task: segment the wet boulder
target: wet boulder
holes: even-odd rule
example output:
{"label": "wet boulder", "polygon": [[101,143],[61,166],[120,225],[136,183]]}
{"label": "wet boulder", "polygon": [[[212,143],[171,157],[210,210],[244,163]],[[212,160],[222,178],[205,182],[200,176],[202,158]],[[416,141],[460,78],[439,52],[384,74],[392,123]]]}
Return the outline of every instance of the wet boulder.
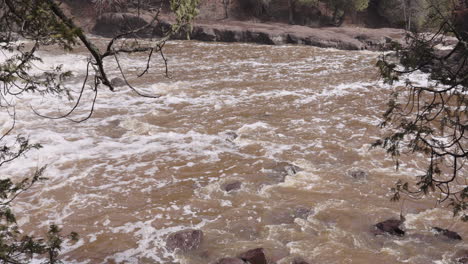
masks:
{"label": "wet boulder", "polygon": [[285,173],[290,176],[292,176],[303,170],[301,168],[297,166],[287,162],[278,162],[273,169],[276,172]]}
{"label": "wet boulder", "polygon": [[373,233],[376,235],[388,234],[396,236],[404,236],[406,232],[399,227],[403,224],[403,220],[391,219],[389,219],[382,222],[377,223],[374,227]]}
{"label": "wet boulder", "polygon": [[290,263],[293,264],[310,264],[307,262],[301,258],[296,258]]}
{"label": "wet boulder", "polygon": [[309,208],[302,207],[298,207],[294,210],[293,214],[294,218],[298,218],[306,220],[307,219],[309,215],[313,213],[313,210]]}
{"label": "wet boulder", "polygon": [[468,264],[468,249],[461,249],[456,252],[453,258],[454,262],[455,263]]}
{"label": "wet boulder", "polygon": [[234,181],[236,182],[232,182],[227,184],[223,186],[223,190],[227,192],[236,191],[234,190],[239,190],[242,186],[242,182],[238,181]]}
{"label": "wet boulder", "polygon": [[272,167],[273,173],[269,174],[270,178],[274,178],[277,182],[284,182],[286,176],[292,176],[303,170],[301,168],[297,166],[287,162],[278,162]]}
{"label": "wet boulder", "polygon": [[255,249],[249,250],[239,255],[239,258],[246,262],[250,263],[251,264],[266,264],[268,263],[266,257],[264,253],[264,249],[262,248],[257,248]]}
{"label": "wet boulder", "polygon": [[228,131],[230,132],[226,132],[226,140],[230,142],[231,142],[238,138],[239,137],[237,133],[232,131]]}
{"label": "wet boulder", "polygon": [[245,264],[245,263],[242,259],[238,258],[233,258],[227,257],[229,258],[224,258],[220,259],[213,264]]}
{"label": "wet boulder", "polygon": [[200,245],[203,239],[203,233],[201,230],[189,229],[185,229],[187,230],[182,230],[171,234],[167,237],[166,242],[166,248],[170,251],[180,250],[186,252],[197,249]]}
{"label": "wet boulder", "polygon": [[438,227],[432,227],[432,231],[436,233],[436,235],[445,237],[446,238],[450,240],[462,240],[462,237],[457,233],[453,231],[447,230],[449,229],[445,229]]}
{"label": "wet boulder", "polygon": [[192,31],[191,34],[191,38],[194,39],[202,41],[215,41],[217,40],[217,36],[213,28],[203,27],[195,26]]}
{"label": "wet boulder", "polygon": [[116,77],[110,80],[111,85],[114,87],[121,87],[126,85],[126,83],[122,78]]}
{"label": "wet boulder", "polygon": [[368,173],[365,171],[361,169],[352,169],[347,171],[347,175],[352,178],[358,181],[364,181],[368,179]]}

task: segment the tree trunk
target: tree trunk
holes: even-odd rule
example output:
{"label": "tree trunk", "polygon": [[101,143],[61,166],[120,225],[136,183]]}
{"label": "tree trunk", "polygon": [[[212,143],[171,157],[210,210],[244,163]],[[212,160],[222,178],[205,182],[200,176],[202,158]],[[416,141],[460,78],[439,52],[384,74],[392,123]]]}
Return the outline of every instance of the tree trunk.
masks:
{"label": "tree trunk", "polygon": [[337,27],[341,27],[344,22],[346,14],[346,11],[344,11],[342,15],[339,19],[336,24]]}
{"label": "tree trunk", "polygon": [[294,15],[295,3],[294,1],[296,0],[288,0],[289,17],[289,24],[294,24]]}
{"label": "tree trunk", "polygon": [[230,2],[230,0],[222,0],[223,5],[224,9],[225,16],[224,19],[228,19],[228,9]]}
{"label": "tree trunk", "polygon": [[140,10],[141,0],[138,0],[138,17],[140,17]]}

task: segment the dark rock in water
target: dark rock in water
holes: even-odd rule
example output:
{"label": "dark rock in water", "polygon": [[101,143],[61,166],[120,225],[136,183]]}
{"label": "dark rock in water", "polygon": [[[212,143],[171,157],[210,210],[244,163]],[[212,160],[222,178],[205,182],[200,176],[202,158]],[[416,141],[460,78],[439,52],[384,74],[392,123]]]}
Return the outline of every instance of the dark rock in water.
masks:
{"label": "dark rock in water", "polygon": [[192,31],[191,36],[191,38],[196,39],[202,41],[217,41],[217,36],[214,30],[215,29],[210,28],[200,27],[195,26]]}
{"label": "dark rock in water", "polygon": [[116,77],[112,79],[111,80],[110,82],[113,87],[121,87],[126,85],[126,83],[122,78]]}
{"label": "dark rock in water", "polygon": [[287,162],[277,162],[272,169],[273,171],[274,172],[268,175],[270,178],[274,178],[277,182],[283,182],[287,175],[292,176],[296,174],[301,171],[303,170],[297,166]]}
{"label": "dark rock in water", "polygon": [[178,249],[185,252],[197,249],[200,245],[203,239],[203,232],[200,230],[188,229],[173,233],[168,236],[166,240],[166,248],[170,251],[174,251]]}
{"label": "dark rock in water", "polygon": [[245,264],[245,263],[242,259],[238,258],[224,258],[220,259],[216,262],[213,264]]}
{"label": "dark rock in water", "polygon": [[251,264],[267,264],[267,260],[263,250],[263,248],[256,248],[243,253],[239,255],[239,258]]}
{"label": "dark rock in water", "polygon": [[453,258],[455,263],[468,264],[468,249],[460,249],[462,250],[457,251],[454,256]]}
{"label": "dark rock in water", "polygon": [[297,207],[299,208],[296,208],[293,214],[294,218],[307,219],[308,217],[312,212],[313,211],[309,208],[301,207]]}
{"label": "dark rock in water", "polygon": [[373,233],[376,235],[384,234],[384,233],[397,236],[403,236],[405,235],[405,231],[403,231],[400,227],[402,223],[403,225],[403,220],[391,219],[378,223],[374,226],[376,228],[375,229]]}
{"label": "dark rock in water", "polygon": [[437,235],[443,236],[451,240],[462,240],[462,237],[457,233],[453,231],[450,231],[450,230],[437,227],[432,227],[432,230],[437,233]]}
{"label": "dark rock in water", "polygon": [[227,132],[226,135],[227,136],[226,140],[231,142],[238,138],[238,134],[234,132],[230,131],[231,132]]}
{"label": "dark rock in water", "polygon": [[287,162],[278,162],[273,169],[275,172],[284,173],[291,176],[296,174],[303,170],[299,167],[294,165]]}
{"label": "dark rock in water", "polygon": [[267,175],[271,178],[274,178],[276,182],[284,182],[286,176],[292,176],[303,170],[299,167],[294,165],[287,162],[278,162],[272,167],[273,173]]}
{"label": "dark rock in water", "polygon": [[359,169],[352,169],[347,171],[347,175],[359,181],[367,180],[368,178],[368,173],[366,171]]}
{"label": "dark rock in water", "polygon": [[301,258],[295,258],[292,262],[291,264],[310,264]]}
{"label": "dark rock in water", "polygon": [[237,190],[241,188],[242,184],[240,181],[235,181],[237,182],[233,182],[225,185],[223,188],[226,192],[229,192]]}

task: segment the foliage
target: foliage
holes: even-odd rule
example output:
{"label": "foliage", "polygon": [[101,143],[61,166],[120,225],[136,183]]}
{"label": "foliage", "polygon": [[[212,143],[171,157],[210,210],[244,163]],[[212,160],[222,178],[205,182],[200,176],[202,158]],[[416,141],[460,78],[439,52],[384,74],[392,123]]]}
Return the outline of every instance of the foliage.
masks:
{"label": "foliage", "polygon": [[342,24],[344,20],[345,15],[349,13],[353,13],[359,11],[361,11],[366,10],[369,4],[369,0],[320,0],[320,1],[325,3],[328,7],[329,9],[333,10],[333,14],[332,21],[338,25],[338,26]]}
{"label": "foliage", "polygon": [[[29,93],[38,93],[44,95],[61,96],[65,95],[69,100],[74,100],[64,84],[73,73],[63,71],[61,66],[44,70],[36,74],[32,70],[34,63],[42,61],[36,51],[45,46],[52,46],[69,51],[79,45],[85,46],[89,53],[89,57],[80,95],[71,109],[64,114],[50,118],[67,118],[76,122],[81,122],[91,117],[93,110],[83,119],[75,120],[70,117],[78,105],[85,89],[93,93],[92,110],[99,90],[103,88],[114,89],[104,69],[105,58],[115,59],[127,84],[128,88],[140,95],[147,97],[153,96],[142,94],[127,81],[119,64],[118,56],[123,53],[145,53],[149,56],[147,66],[140,76],[148,72],[151,55],[160,53],[163,59],[162,49],[166,40],[195,17],[198,0],[171,0],[171,5],[177,17],[177,23],[167,35],[154,42],[146,42],[142,44],[135,39],[130,47],[122,38],[137,36],[138,32],[153,26],[157,23],[158,10],[152,21],[143,27],[119,34],[110,40],[103,50],[99,49],[61,9],[59,0],[0,0],[0,50],[3,58],[0,59],[0,110],[11,113],[13,126],[0,137],[0,168],[6,164],[21,158],[30,150],[40,149],[42,145],[29,142],[27,137],[15,135],[15,125],[14,98]],[[17,223],[12,204],[20,194],[29,190],[38,181],[45,180],[44,174],[45,166],[36,170],[32,175],[19,178],[12,178],[7,175],[0,176],[0,263],[27,263],[38,254],[42,258],[46,258],[45,263],[59,263],[58,258],[64,239],[77,241],[77,234],[73,232],[66,236],[62,235],[59,227],[51,224],[45,239],[24,235]],[[96,0],[101,4],[109,4],[124,0]]]}
{"label": "foliage", "polygon": [[267,14],[267,11],[272,1],[273,0],[239,0],[240,5],[243,9],[248,10],[254,15],[258,17],[261,17]]}
{"label": "foliage", "polygon": [[325,5],[328,9],[332,10],[333,14],[331,19],[333,24],[339,26],[343,23],[344,19],[347,14],[354,13],[359,11],[363,11],[367,9],[369,4],[369,0],[289,0],[291,1],[295,1],[303,5],[308,6],[317,6],[321,3]]}
{"label": "foliage", "polygon": [[101,14],[105,12],[120,12],[125,11],[130,1],[131,0],[92,0],[96,9],[98,12],[98,14]]}
{"label": "foliage", "polygon": [[[394,84],[398,81],[404,82],[404,87],[396,87],[390,100],[381,126],[386,128],[387,135],[373,145],[383,147],[396,161],[399,167],[399,159],[402,154],[422,154],[428,158],[425,164],[425,173],[418,175],[416,184],[400,181],[395,185],[393,200],[398,200],[402,194],[406,194],[410,197],[421,197],[433,193],[439,196],[439,203],[445,203],[453,209],[454,215],[460,215],[462,220],[468,221],[468,191],[466,162],[468,158],[468,97],[468,52],[467,35],[461,32],[467,30],[456,26],[453,17],[446,16],[446,12],[437,5],[429,5],[429,10],[435,22],[440,20],[438,30],[432,34],[410,34],[407,48],[397,44],[395,50],[398,60],[392,59],[391,54],[383,55],[377,64],[385,81],[390,84]],[[449,50],[440,50],[438,45],[444,43],[447,35],[456,36],[456,44]],[[427,72],[426,81],[418,81],[410,76],[421,71]]]}

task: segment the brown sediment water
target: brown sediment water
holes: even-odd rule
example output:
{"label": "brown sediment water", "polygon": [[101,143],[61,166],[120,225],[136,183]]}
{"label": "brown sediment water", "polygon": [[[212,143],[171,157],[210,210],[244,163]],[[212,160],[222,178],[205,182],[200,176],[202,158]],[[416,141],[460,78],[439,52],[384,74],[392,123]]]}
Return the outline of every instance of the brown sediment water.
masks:
{"label": "brown sediment water", "polygon": [[[448,227],[468,239],[468,226],[453,219],[449,210],[436,204],[433,199],[390,203],[389,190],[398,179],[411,180],[424,169],[424,156],[404,157],[404,165],[396,172],[393,161],[381,149],[370,149],[370,145],[382,135],[379,124],[392,88],[380,82],[375,64],[379,53],[360,51],[345,51],[299,46],[273,46],[176,41],[167,43],[165,51],[169,60],[170,78],[164,77],[161,58],[154,57],[155,66],[141,79],[134,75],[143,69],[146,63],[144,55],[121,56],[121,62],[132,84],[145,93],[161,95],[158,99],[143,98],[122,87],[113,92],[101,88],[93,118],[77,125],[66,120],[50,120],[36,117],[29,108],[29,104],[42,113],[53,115],[68,108],[63,102],[34,95],[20,99],[28,104],[18,104],[18,130],[44,145],[43,149],[30,153],[27,158],[5,167],[5,172],[15,175],[49,163],[46,175],[49,179],[37,185],[18,200],[16,207],[21,225],[38,237],[50,223],[61,224],[65,232],[76,231],[82,237],[78,243],[65,245],[63,252],[64,262],[103,263],[176,263],[205,264],[227,256],[234,256],[248,249],[260,247],[279,264],[288,264],[297,256],[313,263],[383,263],[447,263],[451,255],[464,244],[438,240],[430,231],[431,226]],[[68,54],[47,50],[41,52],[45,63],[38,68],[61,63],[77,75],[68,87],[78,91],[86,63],[85,53],[79,50]],[[199,249],[185,254],[174,254],[165,250],[165,238],[168,234],[186,228],[196,228],[204,231],[204,239]],[[401,238],[371,235],[370,228],[374,223],[399,215],[401,210],[405,214],[407,235]],[[281,181],[271,176],[278,162],[293,164],[303,169]],[[74,118],[83,117],[89,112],[92,93],[85,93],[86,103],[74,113]],[[221,187],[236,180],[242,182],[241,189],[227,193]],[[360,169],[368,174],[367,179],[355,180],[347,172]],[[119,76],[115,63],[108,62],[111,77]],[[293,217],[296,209],[311,210],[307,216]]]}

